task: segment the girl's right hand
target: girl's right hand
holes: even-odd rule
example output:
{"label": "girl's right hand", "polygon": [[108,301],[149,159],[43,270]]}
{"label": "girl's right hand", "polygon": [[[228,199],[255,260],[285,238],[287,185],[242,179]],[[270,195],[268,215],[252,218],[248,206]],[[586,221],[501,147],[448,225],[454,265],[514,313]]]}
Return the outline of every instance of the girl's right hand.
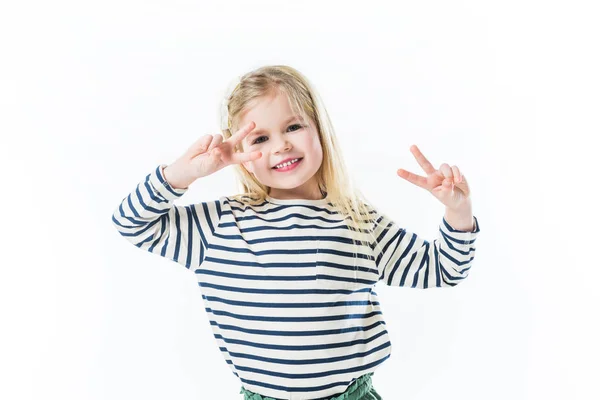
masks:
{"label": "girl's right hand", "polygon": [[248,161],[253,161],[262,157],[261,151],[245,152],[236,152],[235,148],[255,127],[255,122],[251,122],[241,128],[228,139],[224,142],[221,134],[214,135],[208,134],[202,137],[196,142],[180,157],[170,165],[165,168],[163,172],[168,183],[174,188],[187,189],[196,179],[210,175],[231,164],[237,164]]}

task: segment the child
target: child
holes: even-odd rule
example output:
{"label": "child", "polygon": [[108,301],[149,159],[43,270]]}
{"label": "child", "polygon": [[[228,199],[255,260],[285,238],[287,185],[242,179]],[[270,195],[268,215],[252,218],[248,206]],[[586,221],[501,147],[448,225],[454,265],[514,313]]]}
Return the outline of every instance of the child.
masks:
{"label": "child", "polygon": [[[436,171],[414,145],[411,149],[428,176],[423,178],[399,169],[398,175],[427,190],[446,205],[446,213],[439,226],[439,237],[431,243],[405,230],[366,201],[347,176],[335,135],[319,96],[302,74],[288,66],[266,66],[245,74],[227,100],[227,125],[221,135],[204,135],[171,165],[159,164],[115,209],[112,220],[119,233],[138,247],[181,264],[195,273],[216,341],[234,374],[240,378],[245,399],[334,399],[338,400],[381,399],[370,381],[375,369],[391,355],[391,346],[374,286],[381,279],[386,285],[422,288],[455,286],[467,277],[475,254],[474,243],[480,226],[472,214],[468,185],[457,167],[444,164]],[[186,206],[173,205],[196,179],[207,176],[231,164],[241,181],[242,193]]]}

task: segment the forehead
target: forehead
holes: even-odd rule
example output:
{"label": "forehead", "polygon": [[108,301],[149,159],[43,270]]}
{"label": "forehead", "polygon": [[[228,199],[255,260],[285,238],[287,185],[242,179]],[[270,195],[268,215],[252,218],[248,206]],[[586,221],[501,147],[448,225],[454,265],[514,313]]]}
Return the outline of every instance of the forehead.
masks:
{"label": "forehead", "polygon": [[273,122],[279,122],[278,119],[284,119],[288,116],[292,115],[292,112],[287,95],[283,93],[277,92],[276,93],[264,95],[253,100],[248,104],[246,108],[240,115],[239,122],[239,127],[253,120],[257,125],[266,124]]}

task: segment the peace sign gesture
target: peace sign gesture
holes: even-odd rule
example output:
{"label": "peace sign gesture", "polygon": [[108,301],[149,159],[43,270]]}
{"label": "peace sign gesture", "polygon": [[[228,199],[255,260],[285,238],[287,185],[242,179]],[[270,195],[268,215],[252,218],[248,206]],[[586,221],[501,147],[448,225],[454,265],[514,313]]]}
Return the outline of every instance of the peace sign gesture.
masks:
{"label": "peace sign gesture", "polygon": [[241,128],[225,141],[220,133],[216,135],[207,134],[203,136],[190,146],[187,151],[172,164],[165,168],[164,174],[167,181],[173,188],[186,188],[197,179],[214,173],[227,166],[255,160],[262,157],[262,152],[258,151],[246,152],[236,152],[235,148],[257,125],[252,121]]}
{"label": "peace sign gesture", "polygon": [[406,180],[428,191],[448,208],[456,210],[462,209],[470,204],[470,190],[466,180],[456,165],[450,167],[447,163],[442,163],[438,171],[433,166],[421,152],[415,144],[409,148],[419,164],[423,169],[427,175],[426,177],[420,176],[403,169],[398,169],[396,174]]}

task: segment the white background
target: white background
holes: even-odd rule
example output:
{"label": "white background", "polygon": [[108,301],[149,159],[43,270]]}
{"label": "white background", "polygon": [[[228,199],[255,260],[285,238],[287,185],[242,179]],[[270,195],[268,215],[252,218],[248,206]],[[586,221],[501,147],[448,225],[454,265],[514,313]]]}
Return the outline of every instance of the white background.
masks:
{"label": "white background", "polygon": [[[367,197],[411,231],[433,240],[445,208],[432,195],[395,175],[398,167],[422,174],[408,147],[415,143],[436,167],[445,162],[459,167],[471,185],[474,213],[482,225],[470,278],[451,290],[377,287],[393,346],[392,357],[377,370],[372,381],[384,399],[600,399],[600,391],[594,383],[600,373],[597,219],[598,168],[597,149],[599,97],[598,16],[589,1],[368,1],[116,1],[1,2],[0,11],[0,121],[2,173],[0,399],[240,399],[240,383],[223,360],[212,335],[195,276],[183,267],[132,246],[112,227],[111,214],[121,201],[158,163],[170,163],[201,135],[219,133],[218,113],[223,95],[237,76],[265,64],[288,64],[298,69],[314,83],[331,115],[350,173]],[[188,204],[237,193],[234,172],[226,169],[193,184],[178,204]]]}

